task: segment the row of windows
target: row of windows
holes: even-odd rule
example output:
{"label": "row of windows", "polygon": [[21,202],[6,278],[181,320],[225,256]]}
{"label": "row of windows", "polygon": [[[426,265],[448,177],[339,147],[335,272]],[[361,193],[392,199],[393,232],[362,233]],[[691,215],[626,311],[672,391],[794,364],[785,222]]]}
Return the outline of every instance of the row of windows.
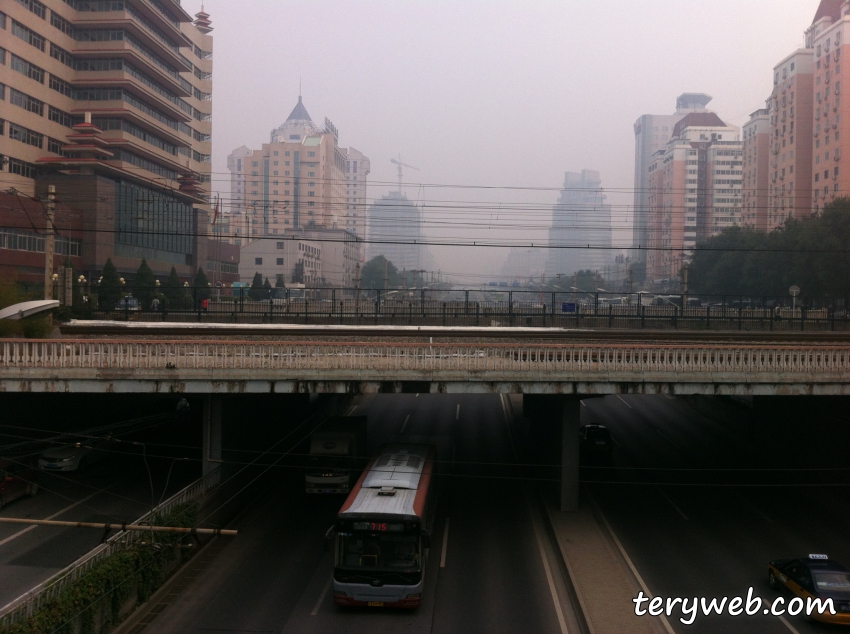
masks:
{"label": "row of windows", "polygon": [[[43,253],[45,249],[45,237],[32,231],[12,229],[0,229],[0,249],[16,250]],[[56,255],[80,256],[82,252],[82,240],[60,236],[55,236],[54,248]]]}
{"label": "row of windows", "polygon": [[31,45],[43,52],[45,49],[45,38],[31,30],[14,20],[12,20],[12,26],[11,30],[12,34]]}
{"label": "row of windows", "polygon": [[43,116],[44,106],[44,102],[41,101],[24,93],[10,87],[9,91],[10,95],[10,102],[30,112]]}
{"label": "row of windows", "polygon": [[8,135],[10,139],[15,140],[42,149],[44,142],[44,135],[19,125],[9,122],[9,131]]}
{"label": "row of windows", "polygon": [[41,68],[11,53],[10,58],[10,67],[14,70],[33,80],[43,84],[45,76],[45,71]]}
{"label": "row of windows", "polygon": [[37,0],[16,0],[19,4],[25,7],[30,11],[39,17],[45,20],[46,14],[46,6]]}
{"label": "row of windows", "polygon": [[27,178],[35,178],[39,168],[34,164],[21,160],[10,157],[6,157],[8,160],[8,173],[15,174]]}
{"label": "row of windows", "polygon": [[164,178],[172,180],[176,180],[178,175],[175,171],[148,160],[133,153],[125,150],[113,150],[114,160],[120,160],[131,164],[135,166],[158,175]]}
{"label": "row of windows", "polygon": [[92,123],[102,130],[121,130],[133,135],[149,144],[173,155],[177,155],[177,146],[164,140],[153,134],[123,119],[107,118],[93,118]]}

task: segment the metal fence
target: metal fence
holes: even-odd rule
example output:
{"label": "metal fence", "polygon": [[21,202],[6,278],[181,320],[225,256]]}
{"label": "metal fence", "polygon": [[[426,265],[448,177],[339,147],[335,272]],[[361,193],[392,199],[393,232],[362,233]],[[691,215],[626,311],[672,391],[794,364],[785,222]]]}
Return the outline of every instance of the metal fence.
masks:
{"label": "metal fence", "polygon": [[[4,607],[0,609],[0,627],[6,627],[30,616],[37,610],[50,601],[58,597],[65,588],[104,560],[120,550],[124,549],[145,538],[144,534],[132,531],[121,531],[59,572]],[[164,502],[136,520],[134,524],[149,524],[154,517],[167,513],[175,507],[181,504],[198,500],[218,485],[221,477],[220,469],[216,469],[183,489]]]}
{"label": "metal fence", "polygon": [[253,299],[245,295],[212,297],[205,302],[188,299],[188,308],[172,310],[162,305],[153,310],[125,300],[117,310],[93,310],[86,306],[76,312],[80,318],[159,322],[325,324],[454,326],[505,326],[617,329],[654,329],[788,331],[850,331],[850,302],[837,298],[803,299],[744,296],[707,296],[597,293],[508,290],[443,290],[415,289],[400,291],[323,289],[275,289],[267,299]]}

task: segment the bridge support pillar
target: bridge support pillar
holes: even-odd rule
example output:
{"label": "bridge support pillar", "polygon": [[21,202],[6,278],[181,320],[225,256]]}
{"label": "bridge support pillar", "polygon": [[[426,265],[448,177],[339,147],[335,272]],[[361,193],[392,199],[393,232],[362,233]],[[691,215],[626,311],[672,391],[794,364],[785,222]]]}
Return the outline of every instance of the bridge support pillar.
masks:
{"label": "bridge support pillar", "polygon": [[203,417],[203,448],[202,475],[206,475],[220,467],[222,460],[222,397],[208,394],[204,400]]}
{"label": "bridge support pillar", "polygon": [[561,477],[560,510],[564,512],[574,512],[578,510],[579,487],[579,436],[581,405],[581,399],[574,397],[563,397],[561,401],[561,425],[562,429],[561,438]]}

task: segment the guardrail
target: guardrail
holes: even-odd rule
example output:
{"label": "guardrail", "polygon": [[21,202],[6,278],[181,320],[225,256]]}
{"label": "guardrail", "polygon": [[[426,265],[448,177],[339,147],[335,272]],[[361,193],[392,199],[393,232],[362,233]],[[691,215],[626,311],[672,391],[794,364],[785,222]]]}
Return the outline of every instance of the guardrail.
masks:
{"label": "guardrail", "polygon": [[155,304],[128,296],[115,306],[97,306],[96,295],[86,302],[75,296],[73,311],[76,318],[165,322],[397,325],[577,327],[608,329],[761,330],[767,331],[850,330],[850,302],[847,298],[738,295],[711,295],[595,292],[560,287],[534,290],[511,287],[488,287],[480,289],[456,289],[423,287],[388,290],[345,288],[312,288],[236,289],[187,287],[183,296],[169,302],[162,294]]}
{"label": "guardrail", "polygon": [[[33,612],[59,596],[66,587],[105,559],[117,552],[145,538],[145,534],[132,531],[123,531],[118,533],[59,572],[0,609],[0,627],[6,627],[31,616]],[[197,500],[219,485],[221,476],[220,469],[216,469],[183,489],[135,521],[134,524],[149,524],[153,517],[166,513],[177,505]]]}
{"label": "guardrail", "polygon": [[[670,343],[638,344],[632,342],[552,344],[519,344],[326,343],[175,341],[165,342],[141,341],[52,340],[48,341],[9,340],[0,342],[0,368],[9,379],[23,376],[13,370],[79,370],[81,377],[102,378],[88,371],[118,370],[125,379],[161,377],[166,380],[191,376],[217,380],[274,379],[303,375],[305,370],[331,379],[377,377],[381,380],[399,380],[400,373],[438,379],[441,373],[470,377],[466,380],[491,380],[495,376],[524,380],[564,380],[565,376],[617,374],[678,375],[718,373],[743,379],[755,374],[791,374],[811,376],[819,374],[850,373],[850,346],[828,345]],[[62,374],[53,373],[49,376],[62,379]]]}

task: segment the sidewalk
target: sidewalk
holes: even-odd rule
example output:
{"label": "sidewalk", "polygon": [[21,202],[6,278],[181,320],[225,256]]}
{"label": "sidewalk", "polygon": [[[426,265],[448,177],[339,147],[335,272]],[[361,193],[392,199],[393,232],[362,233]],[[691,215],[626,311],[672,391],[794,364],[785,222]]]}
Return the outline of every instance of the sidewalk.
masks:
{"label": "sidewalk", "polygon": [[[567,513],[559,512],[556,500],[548,498],[545,492],[540,491],[541,499],[570,579],[590,634],[674,634],[660,618],[635,615],[633,599],[643,588],[631,569],[608,527],[595,510],[589,497],[583,494],[578,512]],[[522,395],[511,395],[510,400],[514,416],[522,418]]]}

